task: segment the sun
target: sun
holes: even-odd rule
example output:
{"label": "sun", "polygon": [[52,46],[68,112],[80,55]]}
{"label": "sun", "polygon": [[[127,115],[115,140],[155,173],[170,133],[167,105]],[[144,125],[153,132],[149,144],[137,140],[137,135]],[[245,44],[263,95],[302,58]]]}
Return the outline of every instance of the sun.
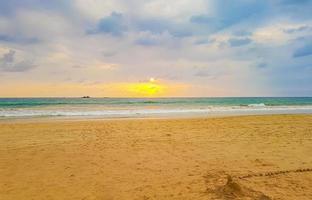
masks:
{"label": "sun", "polygon": [[165,88],[163,85],[157,84],[153,82],[149,81],[151,82],[139,83],[128,84],[128,88],[127,86],[128,93],[129,92],[133,94],[136,94],[136,96],[143,96],[148,97],[157,96],[163,93],[165,89]]}
{"label": "sun", "polygon": [[114,94],[111,96],[122,97],[126,97],[147,98],[153,98],[173,96],[184,96],[191,86],[187,84],[174,82],[170,82],[166,80],[152,77],[146,77],[145,81],[127,82],[123,82],[107,84],[103,85],[103,90],[107,93]]}
{"label": "sun", "polygon": [[149,82],[153,82],[151,83],[155,82],[155,78],[151,77],[149,80]]}
{"label": "sun", "polygon": [[133,94],[136,96],[149,97],[153,97],[161,95],[165,92],[166,88],[164,84],[159,83],[154,77],[152,77],[148,79],[148,81],[136,83],[131,83],[127,84],[126,89],[129,93]]}

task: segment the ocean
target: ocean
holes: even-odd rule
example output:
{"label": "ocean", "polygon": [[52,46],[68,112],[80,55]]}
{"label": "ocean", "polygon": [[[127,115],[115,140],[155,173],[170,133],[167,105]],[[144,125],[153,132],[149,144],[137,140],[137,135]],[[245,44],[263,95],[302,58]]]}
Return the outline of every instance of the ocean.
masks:
{"label": "ocean", "polygon": [[116,118],[139,117],[176,116],[195,116],[232,115],[255,114],[285,114],[312,113],[312,97],[224,97],[206,98],[201,98],[0,98],[0,118],[13,118],[36,117],[77,117]]}

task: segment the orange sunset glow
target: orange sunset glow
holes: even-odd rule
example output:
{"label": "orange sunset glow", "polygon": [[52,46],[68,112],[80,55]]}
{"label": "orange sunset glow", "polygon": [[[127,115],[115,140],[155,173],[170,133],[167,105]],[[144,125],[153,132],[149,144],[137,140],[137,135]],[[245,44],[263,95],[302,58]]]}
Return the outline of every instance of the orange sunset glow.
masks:
{"label": "orange sunset glow", "polygon": [[185,96],[187,92],[191,86],[186,84],[171,82],[160,80],[150,78],[148,81],[135,82],[105,83],[88,84],[60,83],[50,83],[38,84],[33,82],[10,84],[4,84],[0,85],[0,89],[2,93],[6,96],[13,97],[55,97],[59,96],[64,97],[69,96],[78,97],[86,95],[90,95],[94,97],[101,97],[105,96],[116,97],[155,97],[178,96]]}

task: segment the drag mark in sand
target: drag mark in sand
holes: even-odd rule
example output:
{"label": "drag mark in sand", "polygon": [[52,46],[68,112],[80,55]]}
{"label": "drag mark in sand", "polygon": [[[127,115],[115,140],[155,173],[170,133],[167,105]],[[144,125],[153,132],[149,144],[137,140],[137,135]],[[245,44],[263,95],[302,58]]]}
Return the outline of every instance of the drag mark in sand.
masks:
{"label": "drag mark in sand", "polygon": [[298,168],[300,169],[290,170],[274,171],[267,172],[263,173],[259,173],[249,174],[243,176],[239,176],[236,178],[243,179],[255,177],[268,176],[282,175],[281,174],[295,173],[312,172],[312,168],[303,168],[305,169]]}

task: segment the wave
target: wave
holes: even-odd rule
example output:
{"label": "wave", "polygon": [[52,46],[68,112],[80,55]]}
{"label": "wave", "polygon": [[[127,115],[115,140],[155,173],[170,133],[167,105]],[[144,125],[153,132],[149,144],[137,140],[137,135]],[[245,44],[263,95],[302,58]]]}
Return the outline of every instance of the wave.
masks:
{"label": "wave", "polygon": [[256,104],[248,104],[248,107],[263,107],[267,106],[263,103],[260,103]]}
{"label": "wave", "polygon": [[215,115],[220,114],[224,115],[231,114],[276,114],[283,113],[281,114],[304,113],[312,113],[312,106],[266,106],[263,104],[256,104],[258,105],[238,106],[212,106],[208,107],[186,108],[156,108],[148,109],[143,107],[134,109],[117,109],[113,110],[94,107],[90,108],[79,108],[75,107],[70,109],[60,107],[52,109],[37,109],[29,108],[25,109],[21,108],[15,109],[0,109],[0,117],[4,118],[11,117],[38,117],[42,116],[53,117],[61,116],[76,117],[88,117],[86,116],[95,117],[101,117],[105,118],[116,117],[132,117],[143,116],[141,117],[150,116],[169,116],[173,115],[179,117],[181,114],[186,115]]}
{"label": "wave", "polygon": [[107,106],[115,107],[124,106],[131,106],[135,107],[140,106],[163,106],[161,105],[170,106],[229,106],[256,107],[275,106],[279,106],[312,105],[312,97],[216,97],[206,98],[200,97],[202,98],[0,98],[0,108],[20,108],[48,106],[76,106],[91,105],[100,106],[100,105]]}

